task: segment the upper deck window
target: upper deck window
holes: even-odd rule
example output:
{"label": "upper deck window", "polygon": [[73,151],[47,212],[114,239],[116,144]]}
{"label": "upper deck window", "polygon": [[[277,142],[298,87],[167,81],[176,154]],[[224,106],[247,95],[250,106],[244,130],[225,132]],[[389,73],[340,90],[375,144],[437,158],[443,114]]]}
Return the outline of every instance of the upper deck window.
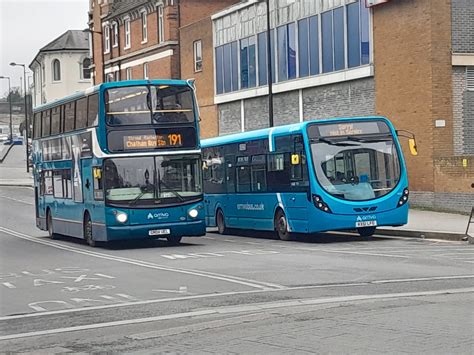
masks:
{"label": "upper deck window", "polygon": [[189,123],[194,121],[194,106],[192,92],[190,88],[186,86],[173,86],[161,85],[159,86],[137,86],[108,89],[105,94],[107,118],[107,124],[112,126],[154,124]]}

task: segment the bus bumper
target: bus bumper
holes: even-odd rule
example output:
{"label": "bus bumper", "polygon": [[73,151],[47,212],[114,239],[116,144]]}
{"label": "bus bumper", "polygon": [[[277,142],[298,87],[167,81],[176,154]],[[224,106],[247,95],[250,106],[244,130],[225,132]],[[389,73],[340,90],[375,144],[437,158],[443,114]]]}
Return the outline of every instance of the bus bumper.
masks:
{"label": "bus bumper", "polygon": [[376,227],[389,226],[400,226],[406,224],[408,220],[408,204],[404,205],[404,206],[390,210],[378,213],[360,214],[352,214],[348,215],[340,214],[334,214],[317,211],[321,215],[316,218],[309,219],[309,227],[310,233],[343,230],[352,230],[357,229],[356,222],[376,222]]}
{"label": "bus bumper", "polygon": [[[114,226],[107,226],[107,241],[124,240],[153,239],[160,238],[184,236],[202,236],[206,234],[206,229],[205,220],[200,221],[195,221],[179,222],[167,224],[156,224],[136,225]],[[155,230],[163,230],[165,229],[169,229],[171,234],[150,236],[148,231]]]}

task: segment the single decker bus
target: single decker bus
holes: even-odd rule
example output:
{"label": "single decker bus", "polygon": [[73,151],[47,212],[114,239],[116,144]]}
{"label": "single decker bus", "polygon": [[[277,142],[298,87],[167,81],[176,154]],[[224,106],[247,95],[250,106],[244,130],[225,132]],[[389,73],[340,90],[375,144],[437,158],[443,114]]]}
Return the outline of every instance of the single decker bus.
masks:
{"label": "single decker bus", "polygon": [[[378,226],[400,226],[407,223],[409,191],[406,168],[396,131],[390,121],[382,116],[317,120],[207,139],[202,141],[204,192],[207,225],[218,228],[219,233],[224,234],[231,228],[275,231],[281,240],[291,240],[298,233],[307,234],[326,231],[355,230],[362,236],[371,236]],[[416,145],[414,138],[409,140],[412,151],[416,155]]]}
{"label": "single decker bus", "polygon": [[199,115],[192,81],[164,80],[143,80],[105,83],[56,101],[35,108],[33,128],[33,154],[36,212],[36,226],[47,231],[52,239],[61,234],[85,239],[89,245],[94,246],[99,242],[118,240],[152,238],[167,238],[170,243],[178,244],[183,236],[200,236],[205,234],[205,214],[203,201],[201,152],[199,138]]}

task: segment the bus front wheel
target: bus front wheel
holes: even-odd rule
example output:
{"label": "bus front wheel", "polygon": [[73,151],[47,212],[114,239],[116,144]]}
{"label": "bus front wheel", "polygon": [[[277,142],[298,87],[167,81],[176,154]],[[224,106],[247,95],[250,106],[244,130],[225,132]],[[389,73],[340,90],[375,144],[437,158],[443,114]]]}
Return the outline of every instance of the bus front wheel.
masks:
{"label": "bus front wheel", "polygon": [[47,215],[47,226],[48,234],[51,239],[57,239],[58,237],[59,236],[55,233],[54,232],[52,215],[50,210],[48,208]]}
{"label": "bus front wheel", "polygon": [[218,209],[216,218],[216,222],[219,234],[224,235],[228,233],[228,230],[225,224],[225,220],[224,215],[221,209]]}
{"label": "bus front wheel", "polygon": [[362,228],[357,228],[357,231],[361,237],[370,237],[375,233],[376,227],[364,227]]}
{"label": "bus front wheel", "polygon": [[92,247],[94,247],[96,246],[96,242],[93,238],[93,234],[92,223],[91,219],[88,213],[87,212],[84,218],[84,227],[83,225],[84,231],[84,238],[88,245]]}
{"label": "bus front wheel", "polygon": [[283,240],[284,241],[290,241],[294,239],[294,236],[289,232],[288,223],[285,213],[281,210],[278,210],[276,214],[274,222],[275,226],[275,230],[279,239]]}

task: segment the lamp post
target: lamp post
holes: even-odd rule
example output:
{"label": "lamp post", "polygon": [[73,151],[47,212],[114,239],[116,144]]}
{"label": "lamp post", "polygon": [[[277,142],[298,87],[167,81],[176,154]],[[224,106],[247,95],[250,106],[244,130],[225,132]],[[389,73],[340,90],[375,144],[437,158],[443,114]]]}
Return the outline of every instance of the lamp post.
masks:
{"label": "lamp post", "polygon": [[9,124],[10,136],[10,140],[12,143],[13,139],[12,118],[12,106],[11,87],[11,78],[9,77],[4,76],[0,76],[0,79],[7,79],[8,81],[8,85],[9,91],[8,89],[9,96],[8,94],[9,100],[9,111],[10,119]]}
{"label": "lamp post", "polygon": [[23,77],[24,81],[24,102],[25,108],[24,106],[25,114],[25,120],[26,132],[25,136],[26,140],[26,171],[29,172],[29,138],[28,140],[29,132],[28,116],[27,109],[27,102],[26,91],[27,93],[26,86],[26,66],[27,65],[18,63],[12,62],[11,61],[10,66],[19,66],[23,67],[23,71],[24,73]]}
{"label": "lamp post", "polygon": [[[85,29],[82,31],[91,34],[92,46],[92,55],[94,58],[94,38],[93,34],[100,34],[101,36],[101,41],[103,41],[102,38],[102,32],[100,31],[95,31],[89,28]],[[104,49],[102,44],[100,51],[101,51],[102,78],[102,82],[106,82],[105,73],[105,68]],[[97,84],[95,81],[94,84]],[[95,66],[95,61],[94,64]]]}
{"label": "lamp post", "polygon": [[272,55],[271,40],[270,17],[270,0],[266,0],[266,4],[267,12],[266,10],[267,26],[266,36],[267,40],[267,68],[268,76],[267,74],[268,82],[268,93],[269,115],[269,127],[274,127],[273,106],[273,97],[272,86],[273,82],[272,69]]}

